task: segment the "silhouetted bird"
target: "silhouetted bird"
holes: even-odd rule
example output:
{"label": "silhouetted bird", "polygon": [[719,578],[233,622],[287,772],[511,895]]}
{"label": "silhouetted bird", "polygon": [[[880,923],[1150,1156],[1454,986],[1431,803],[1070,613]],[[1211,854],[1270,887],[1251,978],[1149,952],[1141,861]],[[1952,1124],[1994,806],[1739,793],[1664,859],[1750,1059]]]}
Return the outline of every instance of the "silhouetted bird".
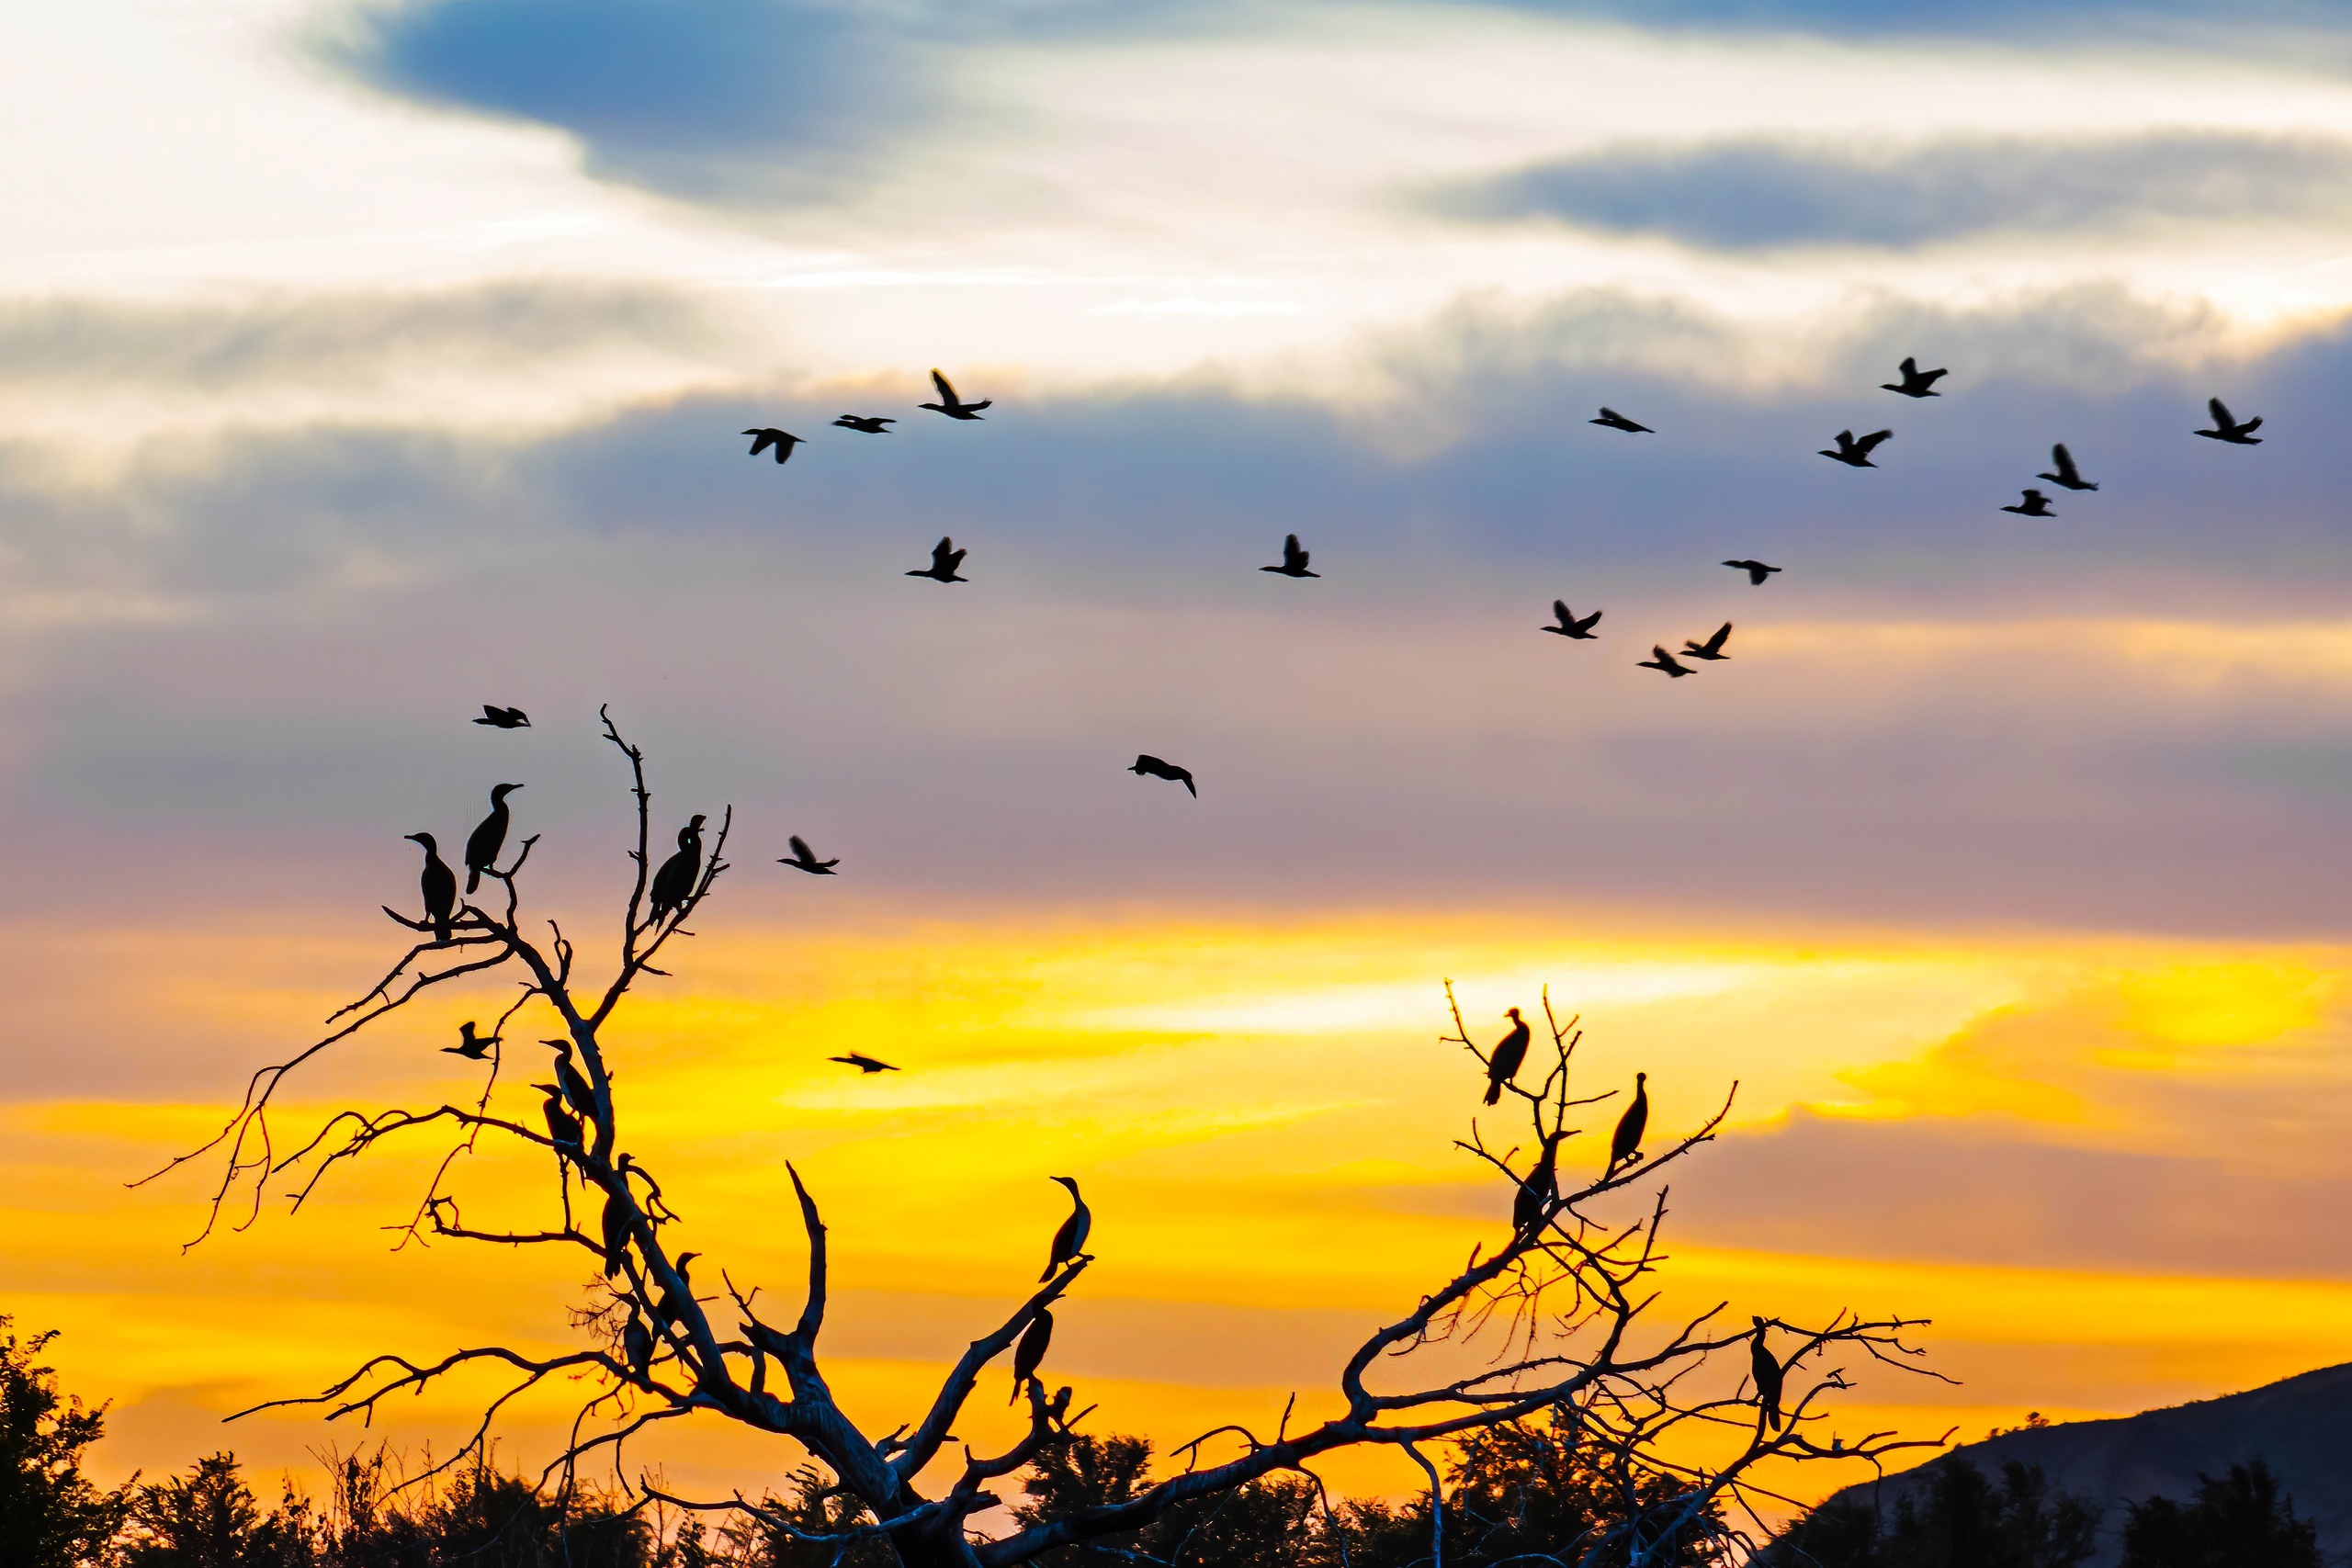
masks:
{"label": "silhouetted bird", "polygon": [[932,579],[943,582],[957,582],[970,581],[956,574],[967,550],[954,547],[951,536],[944,536],[933,548],[931,564],[927,569],[910,570],[905,575]]}
{"label": "silhouetted bird", "polygon": [[1682,652],[1685,656],[1710,661],[1719,661],[1729,658],[1723,650],[1733,628],[1732,623],[1726,622],[1705,641],[1686,640]]}
{"label": "silhouetted bird", "polygon": [[1753,559],[1728,559],[1719,563],[1724,566],[1743,570],[1747,573],[1752,585],[1762,585],[1770,576],[1784,570]]}
{"label": "silhouetted bird", "polygon": [[1761,1316],[1752,1314],[1754,1335],[1751,1344],[1752,1369],[1756,1386],[1756,1399],[1767,1426],[1773,1431],[1780,1431],[1782,1426],[1781,1404],[1784,1382],[1785,1371],[1766,1344],[1767,1323]]}
{"label": "silhouetted bird", "polygon": [[1039,1278],[1040,1282],[1051,1279],[1054,1274],[1081,1253],[1091,1230],[1091,1212],[1080,1196],[1077,1180],[1069,1177],[1052,1177],[1053,1180],[1067,1187],[1073,1202],[1073,1210],[1057,1230],[1052,1241],[1048,1265]]}
{"label": "silhouetted bird", "polygon": [[2098,491],[2098,484],[2082,479],[2066,446],[2063,443],[2052,446],[2052,459],[2054,471],[2041,473],[2037,477],[2072,491]]}
{"label": "silhouetted bird", "polygon": [[894,418],[853,415],[845,413],[832,422],[833,425],[867,434],[888,434],[888,426],[897,423]]}
{"label": "silhouetted bird", "polygon": [[1512,1082],[1525,1057],[1531,1036],[1531,1028],[1517,1007],[1506,1009],[1506,1015],[1512,1020],[1512,1028],[1497,1044],[1489,1056],[1487,1064],[1488,1085],[1483,1102],[1487,1105],[1498,1104],[1505,1086]]}
{"label": "silhouetted bird", "polygon": [[1602,616],[1602,612],[1596,611],[1580,619],[1575,617],[1564,601],[1555,600],[1553,607],[1558,625],[1542,626],[1538,629],[1577,640],[1595,639],[1596,635],[1592,629]]}
{"label": "silhouetted bird", "polygon": [[1017,1343],[1012,1366],[1012,1393],[1008,1404],[1016,1402],[1028,1381],[1041,1365],[1050,1343],[1053,1331],[1053,1319],[1049,1310],[1040,1309]]}
{"label": "silhouetted bird", "polygon": [[1882,384],[1883,389],[1917,399],[1941,395],[1932,389],[1933,383],[1949,373],[1947,369],[1940,368],[1923,372],[1919,370],[1915,358],[1905,357],[1899,365],[1901,382]]}
{"label": "silhouetted bird", "polygon": [[631,1376],[640,1382],[648,1377],[655,1348],[653,1334],[633,1311],[623,1330],[622,1340],[625,1361]]}
{"label": "silhouetted bird", "polygon": [[431,833],[416,832],[403,837],[422,846],[425,856],[419,881],[426,921],[430,922],[437,943],[446,944],[451,941],[451,926],[457,897],[457,886],[454,872],[438,855],[436,841]]}
{"label": "silhouetted bird", "polygon": [[1320,575],[1308,570],[1309,552],[1303,548],[1296,534],[1285,536],[1283,562],[1278,565],[1261,567],[1261,571],[1282,574],[1295,578],[1315,578]]}
{"label": "silhouetted bird", "polygon": [[677,850],[662,863],[652,880],[650,894],[653,919],[658,922],[673,911],[682,908],[691,896],[701,870],[701,828],[706,818],[703,814],[695,814],[677,836]]}
{"label": "silhouetted bird", "polygon": [[478,1061],[485,1059],[492,1048],[501,1043],[498,1036],[478,1036],[476,1022],[468,1021],[459,1025],[460,1043],[457,1045],[440,1048],[444,1054],[457,1054],[469,1060]]}
{"label": "silhouetted bird", "polygon": [[1637,666],[1660,670],[1675,679],[1693,673],[1690,668],[1681,664],[1661,646],[1654,645],[1652,659],[1637,661]]}
{"label": "silhouetted bird", "polygon": [[519,708],[483,705],[483,716],[470,721],[477,725],[509,729],[530,727],[530,721],[526,714]]}
{"label": "silhouetted bird", "polygon": [[2243,423],[2234,422],[2226,407],[2219,398],[2209,399],[2209,410],[2216,428],[2193,432],[2199,435],[2233,444],[2246,445],[2261,445],[2261,439],[2250,434],[2265,423],[2260,416]]}
{"label": "silhouetted bird", "polygon": [[1645,1088],[1645,1072],[1637,1072],[1635,1096],[1620,1119],[1613,1134],[1610,1160],[1611,1168],[1640,1158],[1640,1145],[1645,1133],[1649,1109]]}
{"label": "silhouetted bird", "polygon": [[777,863],[791,866],[813,874],[836,874],[833,869],[839,863],[837,858],[819,861],[804,840],[793,834],[787,839],[793,853],[791,857],[779,859]]}
{"label": "silhouetted bird", "polygon": [[595,1097],[590,1086],[572,1060],[572,1043],[567,1038],[542,1039],[541,1043],[554,1047],[558,1054],[554,1070],[565,1101],[583,1118],[594,1121],[598,1115]]}
{"label": "silhouetted bird", "polygon": [[2023,491],[2020,503],[2001,506],[2003,512],[2025,516],[2044,518],[2057,515],[2050,508],[2047,496],[2038,489],[2029,488]]}
{"label": "silhouetted bird", "polygon": [[1148,775],[1170,781],[1182,783],[1196,799],[1198,794],[1193,775],[1186,769],[1148,754],[1139,754],[1132,766],[1125,770],[1139,776]]}
{"label": "silhouetted bird", "polygon": [[1855,468],[1877,466],[1871,460],[1870,455],[1875,448],[1893,436],[1892,430],[1883,430],[1858,438],[1849,430],[1843,430],[1836,436],[1837,446],[1835,449],[1822,449],[1819,454]]}
{"label": "silhouetted bird", "polygon": [[604,1274],[607,1279],[618,1275],[623,1268],[626,1251],[631,1235],[631,1215],[629,1207],[618,1193],[607,1196],[601,1216],[601,1229],[605,1258]]}
{"label": "silhouetted bird", "polygon": [[991,401],[987,400],[967,404],[959,399],[949,380],[934,367],[930,374],[941,401],[926,402],[918,406],[935,411],[955,419],[975,421],[980,418],[978,411],[991,406]]}
{"label": "silhouetted bird", "polygon": [[1629,433],[1654,433],[1651,428],[1641,424],[1608,407],[1602,405],[1597,418],[1591,419],[1589,423]]}
{"label": "silhouetted bird", "polygon": [[749,455],[755,457],[771,448],[775,450],[775,460],[779,466],[788,460],[794,447],[804,439],[773,427],[761,427],[745,430],[742,434],[756,437]]}
{"label": "silhouetted bird", "polygon": [[658,1321],[666,1325],[681,1325],[684,1324],[687,1306],[693,1300],[693,1290],[688,1272],[690,1264],[700,1253],[691,1251],[680,1254],[672,1266],[684,1291],[683,1296],[665,1284],[657,1298],[654,1308]]}
{"label": "silhouetted bird", "polygon": [[831,1062],[856,1066],[864,1077],[885,1071],[898,1071],[902,1069],[860,1053],[853,1052],[848,1055],[828,1058]]}
{"label": "silhouetted bird", "polygon": [[555,1084],[534,1084],[533,1088],[541,1090],[546,1097],[542,1106],[543,1116],[550,1139],[558,1145],[576,1149],[584,1148],[580,1120],[564,1108],[562,1089]]}
{"label": "silhouetted bird", "polygon": [[469,895],[477,890],[482,871],[492,868],[502,850],[510,827],[510,812],[505,799],[509,794],[524,786],[518,784],[501,784],[492,787],[490,812],[469,835],[465,851],[465,862],[469,874],[465,891]]}
{"label": "silhouetted bird", "polygon": [[1542,1220],[1545,1212],[1557,1197],[1556,1155],[1559,1143],[1566,1134],[1557,1132],[1544,1135],[1540,1157],[1527,1178],[1521,1184],[1514,1200],[1513,1217],[1514,1230],[1522,1232]]}

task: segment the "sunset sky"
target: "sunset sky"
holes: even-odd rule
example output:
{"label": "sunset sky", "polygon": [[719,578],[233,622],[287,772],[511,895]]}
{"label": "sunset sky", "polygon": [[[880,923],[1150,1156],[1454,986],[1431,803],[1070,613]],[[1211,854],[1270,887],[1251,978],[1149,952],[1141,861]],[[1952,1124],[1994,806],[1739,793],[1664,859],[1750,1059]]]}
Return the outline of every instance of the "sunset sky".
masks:
{"label": "sunset sky", "polygon": [[[323,1384],[371,1353],[561,1341],[576,1264],[452,1245],[390,1250],[438,1145],[396,1151],[200,1247],[204,1173],[125,1186],[209,1134],[256,1066],[298,1048],[398,954],[421,828],[459,842],[502,779],[537,847],[526,890],[600,963],[628,871],[627,775],[595,730],[600,702],[649,753],[658,818],[735,809],[734,865],[667,966],[609,1031],[625,1130],[716,1265],[790,1298],[802,1263],[784,1160],[824,1203],[837,1255],[830,1348],[850,1415],[886,1433],[1034,1279],[1074,1173],[1095,1208],[1098,1263],[1063,1312],[1052,1365],[1112,1428],[1159,1438],[1328,1404],[1347,1350],[1445,1277],[1509,1208],[1452,1145],[1477,1109],[1476,1065],[1442,1044],[1448,976],[1482,1038],[1544,988],[1588,1028],[1578,1083],[1597,1092],[1648,1072],[1659,1133],[1690,1129],[1739,1085],[1728,1130],[1673,1182],[1674,1300],[1745,1314],[1905,1313],[1952,1383],[1871,1377],[1838,1429],[1939,1432],[2144,1409],[2352,1359],[2352,28],[2317,2],[2211,6],[1739,0],[1357,5],[1048,0],[0,0],[0,854],[11,869],[0,953],[0,1312],[51,1328],[69,1388],[114,1404],[99,1469],[163,1471],[225,1445],[270,1472],[364,1435],[295,1414],[219,1427],[222,1413]],[[300,1113],[463,1096],[474,1080],[436,1049],[509,994],[499,981],[420,1004],[301,1081]],[[798,1452],[711,1427],[630,1457],[710,1487],[777,1484]],[[2004,514],[2058,440],[2098,484],[2041,521]],[[1730,621],[1732,660],[1671,682],[1634,660]],[[378,1435],[448,1443],[463,1389],[398,1405]],[[486,1156],[467,1179],[485,1208],[530,1214],[532,1169]],[[934,364],[992,408],[975,424],[920,412]],[[2258,447],[2196,440],[2210,396],[2264,422]],[[966,587],[908,581],[943,531],[968,548]],[[1836,431],[1886,428],[1874,471],[1815,457]],[[1951,373],[1919,402],[1878,390],[1906,354]],[[1554,598],[1605,615],[1590,643],[1539,636]],[[1140,750],[1190,766],[1201,797],[1120,771]],[[842,864],[825,881],[774,865],[795,832]],[[772,423],[809,439],[780,469],[735,433]],[[554,1406],[519,1411],[505,1452],[544,1454]],[[1416,1473],[1365,1460],[1333,1479],[1393,1491]],[[1321,578],[1266,576],[1295,531]],[[485,701],[528,709],[523,732],[468,724]],[[853,1048],[906,1069],[864,1079],[825,1059]],[[1759,589],[1716,562],[1753,555],[1786,569]],[[1585,423],[1605,402],[1657,430],[1629,436]],[[830,427],[843,411],[899,418],[880,438]],[[1003,1420],[992,1374],[967,1437]]]}

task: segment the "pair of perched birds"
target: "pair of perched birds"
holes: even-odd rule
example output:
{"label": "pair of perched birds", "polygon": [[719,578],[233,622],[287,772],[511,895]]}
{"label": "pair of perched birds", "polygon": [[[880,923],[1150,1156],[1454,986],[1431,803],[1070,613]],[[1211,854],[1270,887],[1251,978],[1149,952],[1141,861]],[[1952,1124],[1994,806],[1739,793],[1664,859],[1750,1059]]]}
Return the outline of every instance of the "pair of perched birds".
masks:
{"label": "pair of perched birds", "polygon": [[[959,398],[949,380],[935,367],[930,373],[940,400],[917,405],[960,421],[979,421],[980,412],[992,406],[991,399],[968,403]],[[788,460],[795,447],[806,439],[775,427],[751,427],[741,433],[755,438],[748,455],[755,457],[773,450],[775,463],[781,465]],[[844,413],[831,423],[834,426],[871,434],[889,434],[888,427],[898,423],[894,418]]]}

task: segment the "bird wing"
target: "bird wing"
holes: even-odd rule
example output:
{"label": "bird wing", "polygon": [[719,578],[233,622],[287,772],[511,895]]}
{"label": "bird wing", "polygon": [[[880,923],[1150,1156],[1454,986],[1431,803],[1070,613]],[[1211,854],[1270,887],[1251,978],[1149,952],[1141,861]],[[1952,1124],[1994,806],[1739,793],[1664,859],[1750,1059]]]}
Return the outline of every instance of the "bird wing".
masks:
{"label": "bird wing", "polygon": [[1706,650],[1712,653],[1721,651],[1733,629],[1732,623],[1726,622],[1703,644]]}
{"label": "bird wing", "polygon": [[931,370],[931,378],[942,400],[952,406],[961,406],[950,381],[938,369],[934,368]]}
{"label": "bird wing", "polygon": [[791,835],[788,840],[789,845],[795,856],[804,862],[814,858],[812,852],[805,840],[797,835]]}
{"label": "bird wing", "polygon": [[1306,552],[1301,547],[1298,536],[1294,533],[1285,536],[1283,550],[1284,565],[1304,565],[1307,558]]}
{"label": "bird wing", "polygon": [[948,562],[953,552],[952,536],[944,536],[934,547],[932,553],[933,568],[938,569]]}
{"label": "bird wing", "polygon": [[1917,358],[1906,357],[1900,362],[1899,370],[1906,381],[1916,379],[1917,373]]}
{"label": "bird wing", "polygon": [[1839,432],[1835,438],[1838,445],[1841,449],[1851,449],[1855,444],[1853,434],[1849,428]]}
{"label": "bird wing", "polygon": [[2225,404],[2219,398],[2211,398],[2209,401],[2209,411],[2217,426],[2228,429],[2233,425],[2233,422]]}
{"label": "bird wing", "polygon": [[2064,443],[2052,446],[2052,454],[2053,467],[2063,481],[2073,481],[2080,477],[2067,447]]}
{"label": "bird wing", "polygon": [[1892,437],[1894,434],[1891,430],[1883,430],[1860,438],[1855,445],[1860,451],[1866,455],[1877,446]]}
{"label": "bird wing", "polygon": [[2241,434],[2249,434],[2255,430],[2260,428],[2264,422],[2263,416],[2257,416],[2236,427]]}
{"label": "bird wing", "polygon": [[1563,600],[1555,599],[1552,604],[1555,616],[1563,626],[1575,625],[1572,612]]}

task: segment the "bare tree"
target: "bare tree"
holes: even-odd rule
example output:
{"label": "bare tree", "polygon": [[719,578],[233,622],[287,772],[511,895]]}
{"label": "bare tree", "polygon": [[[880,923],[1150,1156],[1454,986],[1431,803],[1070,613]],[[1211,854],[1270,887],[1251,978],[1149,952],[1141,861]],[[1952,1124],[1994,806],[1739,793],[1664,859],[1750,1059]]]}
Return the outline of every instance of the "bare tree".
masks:
{"label": "bare tree", "polygon": [[[786,1166],[809,1248],[805,1303],[789,1328],[768,1324],[729,1275],[721,1295],[701,1298],[662,1232],[676,1218],[650,1168],[619,1147],[621,1128],[600,1032],[701,906],[726,867],[730,807],[684,887],[662,887],[643,757],[604,715],[605,734],[629,766],[636,812],[635,871],[611,973],[599,985],[578,979],[574,944],[551,919],[544,941],[526,932],[518,882],[536,839],[483,874],[492,896],[459,905],[441,935],[433,918],[385,913],[422,937],[311,1045],[253,1075],[241,1104],[215,1137],[164,1169],[209,1156],[222,1165],[198,1243],[226,1216],[241,1229],[257,1218],[267,1180],[293,1172],[298,1210],[329,1172],[397,1135],[442,1130],[453,1136],[401,1235],[578,1249],[600,1273],[574,1320],[582,1348],[543,1358],[492,1344],[421,1360],[382,1352],[322,1393],[254,1406],[326,1405],[328,1417],[370,1416],[387,1398],[471,1368],[505,1374],[467,1444],[415,1481],[480,1452],[505,1404],[551,1379],[586,1383],[567,1445],[542,1476],[570,1484],[581,1462],[595,1456],[620,1472],[623,1443],[646,1429],[700,1410],[795,1441],[831,1472],[836,1508],[796,1518],[748,1499],[679,1499],[639,1481],[639,1496],[689,1508],[743,1510],[783,1536],[842,1549],[882,1537],[908,1568],[1012,1568],[1053,1549],[1126,1535],[1189,1501],[1223,1494],[1344,1449],[1383,1444],[1410,1457],[1439,1488],[1431,1448],[1541,1413],[1563,1424],[1640,1506],[1560,1552],[1561,1562],[1643,1568],[1723,1548],[1726,1504],[1752,1519],[1766,1461],[1882,1457],[1918,1444],[1883,1432],[1825,1448],[1815,1437],[1849,1371],[1872,1362],[1919,1371],[1905,1335],[1920,1321],[1840,1314],[1825,1323],[1723,1327],[1718,1308],[1653,1329],[1666,1203],[1662,1186],[1623,1220],[1601,1218],[1613,1197],[1654,1179],[1716,1134],[1731,1104],[1656,1154],[1612,1160],[1596,1178],[1561,1187],[1554,1153],[1582,1131],[1572,1119],[1610,1096],[1572,1098],[1569,1073],[1580,1034],[1543,1002],[1551,1052],[1534,1089],[1499,1073],[1504,1119],[1519,1134],[1474,1128],[1461,1145],[1514,1194],[1513,1227],[1408,1312],[1364,1340],[1337,1375],[1344,1413],[1297,1431],[1225,1425],[1178,1449],[1187,1468],[1125,1501],[991,1536],[973,1521],[1001,1501],[989,1489],[1071,1430],[1071,1391],[1026,1378],[1026,1431],[1001,1454],[962,1454],[932,1472],[980,1374],[1080,1281],[1092,1258],[1074,1255],[1006,1319],[971,1343],[920,1416],[876,1439],[844,1416],[824,1379],[817,1348],[828,1305],[827,1239],[816,1200]],[[435,987],[494,971],[515,974],[521,993],[496,1023],[480,1096],[424,1110],[343,1111],[282,1154],[272,1126],[272,1100],[296,1070]],[[457,1158],[492,1136],[548,1154],[559,1185],[545,1229],[512,1232],[470,1226],[450,1182]],[[539,1127],[492,1110],[509,1027],[536,1005],[558,1020]],[[1778,1407],[1719,1371],[1726,1350],[1779,1383]],[[1472,1043],[1448,983],[1454,1043],[1487,1066],[1489,1055]],[[1462,1376],[1427,1371],[1439,1348],[1457,1371],[1471,1346],[1488,1359]],[[1443,1508],[1433,1509],[1435,1562],[1444,1559]],[[1790,1351],[1756,1354],[1769,1328]],[[1237,1456],[1208,1463],[1213,1440]]]}

